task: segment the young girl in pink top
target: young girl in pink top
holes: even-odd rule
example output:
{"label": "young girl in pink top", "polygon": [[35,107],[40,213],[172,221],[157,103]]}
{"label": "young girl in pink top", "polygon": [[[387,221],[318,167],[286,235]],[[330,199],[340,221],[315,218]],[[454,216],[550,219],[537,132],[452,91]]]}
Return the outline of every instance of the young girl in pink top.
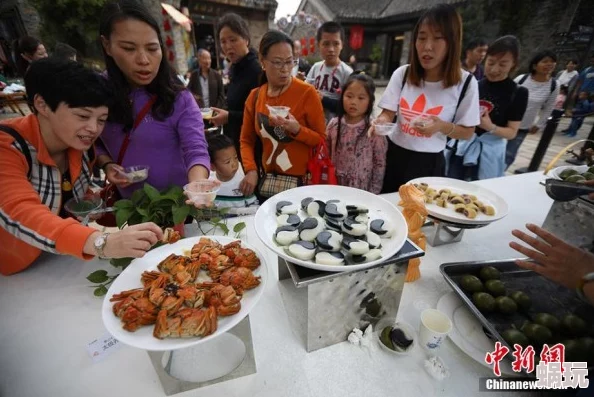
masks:
{"label": "young girl in pink top", "polygon": [[373,110],[375,86],[373,80],[367,75],[355,72],[348,79],[343,88],[340,101],[342,105],[338,110],[338,116],[332,119],[326,128],[327,142],[331,157],[336,169],[337,180],[340,185],[357,188],[378,194],[382,188],[386,162],[387,142],[384,136],[375,135],[368,137],[366,133],[370,124],[370,117]]}

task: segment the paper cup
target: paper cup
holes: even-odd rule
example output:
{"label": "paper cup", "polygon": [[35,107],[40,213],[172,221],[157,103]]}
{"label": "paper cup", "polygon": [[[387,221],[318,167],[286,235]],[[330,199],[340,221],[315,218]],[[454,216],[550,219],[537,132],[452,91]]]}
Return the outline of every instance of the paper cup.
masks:
{"label": "paper cup", "polygon": [[439,349],[446,338],[452,327],[452,322],[445,314],[435,309],[426,309],[421,314],[421,322],[419,334],[419,343],[425,350],[434,351]]}

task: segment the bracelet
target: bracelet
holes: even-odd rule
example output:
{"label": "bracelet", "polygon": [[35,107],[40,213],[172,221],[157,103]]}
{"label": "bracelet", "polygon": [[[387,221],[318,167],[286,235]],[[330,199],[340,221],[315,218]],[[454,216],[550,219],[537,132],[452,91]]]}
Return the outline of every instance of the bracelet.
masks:
{"label": "bracelet", "polygon": [[452,128],[450,132],[445,136],[447,137],[451,137],[449,136],[455,132],[455,126],[456,126],[453,122],[452,124]]}
{"label": "bracelet", "polygon": [[114,161],[109,161],[105,163],[100,167],[101,169],[101,170],[105,171],[105,168],[110,164],[118,164]]}

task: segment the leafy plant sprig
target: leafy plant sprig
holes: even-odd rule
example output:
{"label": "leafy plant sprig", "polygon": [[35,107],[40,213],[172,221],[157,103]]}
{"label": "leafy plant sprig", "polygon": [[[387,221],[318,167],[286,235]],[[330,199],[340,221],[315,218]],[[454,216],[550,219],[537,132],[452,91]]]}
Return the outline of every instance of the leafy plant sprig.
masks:
{"label": "leafy plant sprig", "polygon": [[[229,208],[221,208],[213,207],[201,209],[185,204],[186,198],[181,187],[173,186],[160,192],[150,184],[144,184],[143,188],[135,191],[129,199],[118,200],[114,205],[116,209],[115,214],[117,227],[121,229],[126,226],[147,222],[153,222],[162,228],[172,227],[176,225],[183,224],[188,217],[195,219],[199,230],[203,235],[214,234],[219,229],[225,237],[231,232],[227,223]],[[87,280],[97,285],[93,286],[95,296],[104,296],[111,284],[128,265],[132,262],[133,258],[110,259],[110,265],[120,269],[120,273],[110,276],[106,270],[97,270],[87,276]],[[235,238],[239,238],[240,234],[246,227],[245,222],[239,222],[232,227]],[[152,246],[151,250],[164,244],[160,242]],[[203,223],[211,227],[207,230],[203,230]]]}

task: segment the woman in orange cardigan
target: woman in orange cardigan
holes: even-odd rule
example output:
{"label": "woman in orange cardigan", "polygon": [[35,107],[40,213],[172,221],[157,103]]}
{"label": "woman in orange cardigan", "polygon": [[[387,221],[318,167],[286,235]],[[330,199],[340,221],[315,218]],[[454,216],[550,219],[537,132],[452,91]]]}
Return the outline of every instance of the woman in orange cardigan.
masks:
{"label": "woman in orange cardigan", "polygon": [[27,93],[33,104],[34,113],[27,116],[5,121],[0,127],[0,274],[8,275],[24,270],[32,264],[42,251],[73,256],[83,259],[90,259],[94,256],[117,258],[143,256],[148,249],[162,237],[162,232],[156,224],[148,223],[132,226],[113,233],[103,233],[93,228],[85,226],[65,213],[64,204],[69,197],[83,197],[87,192],[92,174],[92,146],[101,133],[108,113],[108,105],[113,94],[103,77],[77,63],[52,59],[45,59],[33,62],[25,76]]}
{"label": "woman in orange cardigan", "polygon": [[[301,178],[305,175],[311,149],[319,144],[325,137],[325,120],[321,101],[314,87],[291,76],[291,71],[297,61],[293,57],[293,40],[282,32],[271,30],[264,35],[260,43],[259,55],[264,71],[262,78],[263,84],[251,92],[246,102],[240,141],[242,162],[246,176],[240,186],[243,194],[247,196],[253,193],[258,183],[258,168],[256,158],[256,143],[258,139],[262,141],[262,167],[264,172],[293,176]],[[284,117],[271,114],[269,106],[284,106],[290,108],[288,115]]]}

